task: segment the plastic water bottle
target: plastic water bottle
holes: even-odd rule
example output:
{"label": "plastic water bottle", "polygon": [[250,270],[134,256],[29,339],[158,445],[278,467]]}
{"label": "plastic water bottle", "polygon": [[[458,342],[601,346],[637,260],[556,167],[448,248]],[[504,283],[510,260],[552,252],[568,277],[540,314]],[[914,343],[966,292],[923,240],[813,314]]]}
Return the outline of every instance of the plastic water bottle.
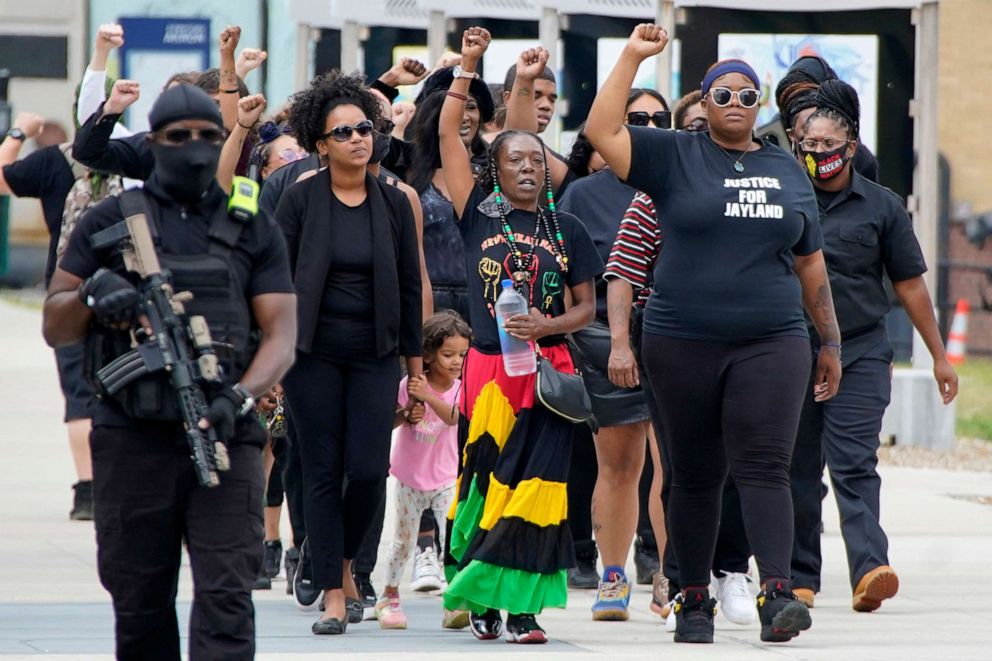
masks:
{"label": "plastic water bottle", "polygon": [[526,299],[514,288],[512,280],[506,279],[501,282],[502,290],[496,302],[495,308],[503,362],[506,373],[510,376],[521,376],[531,374],[536,371],[536,358],[535,353],[530,343],[513,337],[505,329],[505,322],[515,315],[528,314],[528,307]]}

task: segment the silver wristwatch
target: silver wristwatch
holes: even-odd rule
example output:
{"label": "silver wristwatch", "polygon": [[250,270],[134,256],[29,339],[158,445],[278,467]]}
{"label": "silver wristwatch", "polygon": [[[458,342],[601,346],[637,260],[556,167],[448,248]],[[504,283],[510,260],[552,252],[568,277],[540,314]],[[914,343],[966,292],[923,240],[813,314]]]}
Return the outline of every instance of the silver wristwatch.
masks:
{"label": "silver wristwatch", "polygon": [[239,394],[243,399],[242,405],[238,412],[238,416],[243,416],[249,413],[254,408],[256,401],[253,395],[244,387],[239,383],[232,386],[232,390]]}

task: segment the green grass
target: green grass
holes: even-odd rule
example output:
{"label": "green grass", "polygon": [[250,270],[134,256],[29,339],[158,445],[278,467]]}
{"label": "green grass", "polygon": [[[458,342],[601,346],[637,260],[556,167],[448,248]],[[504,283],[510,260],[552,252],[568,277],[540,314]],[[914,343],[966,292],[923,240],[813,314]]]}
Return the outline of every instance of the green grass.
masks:
{"label": "green grass", "polygon": [[969,356],[963,365],[958,366],[959,382],[959,392],[957,400],[957,424],[956,429],[958,436],[984,439],[992,442],[992,358]]}
{"label": "green grass", "polygon": [[18,290],[10,289],[5,290],[0,290],[0,300],[22,307],[39,311],[43,308],[44,299],[43,295],[22,293]]}

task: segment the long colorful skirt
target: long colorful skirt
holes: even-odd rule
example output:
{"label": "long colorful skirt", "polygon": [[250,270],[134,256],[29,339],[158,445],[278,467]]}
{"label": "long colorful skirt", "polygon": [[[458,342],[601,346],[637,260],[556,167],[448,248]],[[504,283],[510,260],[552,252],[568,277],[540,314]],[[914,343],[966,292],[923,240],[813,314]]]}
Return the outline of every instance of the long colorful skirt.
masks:
{"label": "long colorful skirt", "polygon": [[[500,355],[484,354],[472,348],[463,368],[463,394],[459,429],[462,464],[457,486],[457,498],[449,513],[445,571],[448,583],[443,602],[447,609],[467,609],[480,614],[487,609],[507,610],[510,614],[536,614],[548,607],[566,607],[568,568],[574,566],[574,551],[567,519],[567,480],[571,448],[572,424],[547,410],[534,396],[535,375],[508,377]],[[559,371],[574,372],[571,356],[565,344],[541,349],[544,356]]]}

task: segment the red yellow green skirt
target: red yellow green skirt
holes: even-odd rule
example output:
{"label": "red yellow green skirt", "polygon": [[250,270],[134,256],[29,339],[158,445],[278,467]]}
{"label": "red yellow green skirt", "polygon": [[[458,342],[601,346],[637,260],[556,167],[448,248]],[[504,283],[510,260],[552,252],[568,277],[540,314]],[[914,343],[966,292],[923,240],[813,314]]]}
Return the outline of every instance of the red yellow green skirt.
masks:
{"label": "red yellow green skirt", "polygon": [[[447,609],[468,609],[480,614],[489,608],[505,610],[512,614],[536,614],[549,607],[566,607],[568,569],[575,565],[572,540],[567,521],[567,480],[571,449],[572,424],[545,409],[534,397],[535,376],[509,377],[504,370],[501,356],[482,353],[472,348],[463,367],[463,393],[459,431],[462,463],[457,485],[457,498],[448,514],[445,571],[448,583],[443,602]],[[571,356],[565,344],[541,349],[544,356],[559,371],[574,372]]]}

